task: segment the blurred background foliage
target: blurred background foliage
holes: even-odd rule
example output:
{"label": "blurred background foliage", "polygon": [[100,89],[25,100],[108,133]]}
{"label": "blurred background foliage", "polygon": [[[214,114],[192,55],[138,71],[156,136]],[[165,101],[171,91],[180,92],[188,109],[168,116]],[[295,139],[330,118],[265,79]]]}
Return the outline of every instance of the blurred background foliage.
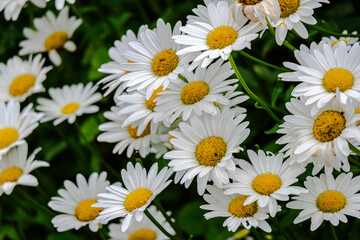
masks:
{"label": "blurred background foliage", "polygon": [[[67,179],[74,181],[77,173],[81,173],[88,177],[92,171],[107,171],[110,182],[119,181],[119,173],[129,160],[135,162],[135,156],[128,160],[125,155],[112,155],[113,144],[100,143],[95,140],[99,133],[98,125],[105,121],[103,114],[114,104],[112,96],[108,96],[99,103],[101,109],[99,113],[92,115],[85,115],[77,119],[77,124],[71,125],[65,122],[55,127],[50,123],[41,124],[27,139],[32,150],[39,146],[43,148],[36,158],[50,162],[51,166],[46,169],[35,170],[34,175],[39,179],[39,187],[33,188],[17,187],[10,196],[0,196],[0,239],[40,239],[57,240],[100,239],[98,234],[90,232],[87,228],[58,234],[50,221],[54,213],[46,206],[51,196],[57,196],[57,189],[63,188],[63,181]],[[81,82],[98,81],[105,76],[97,71],[100,65],[109,61],[108,50],[129,29],[136,31],[143,24],[147,24],[150,28],[154,27],[158,18],[162,18],[173,25],[179,20],[185,25],[187,15],[192,14],[191,9],[202,3],[202,0],[184,0],[180,1],[170,0],[91,0],[83,1],[77,0],[71,11],[72,16],[76,14],[83,16],[84,23],[75,33],[73,39],[79,48],[75,53],[61,52],[63,64],[49,72],[44,85],[47,89]],[[203,218],[204,211],[198,207],[205,202],[197,195],[195,183],[187,191],[183,186],[172,184],[159,197],[165,208],[173,212],[173,216],[183,231],[188,234],[194,234],[194,239],[222,240],[232,236],[222,225],[224,219],[220,218],[207,221]],[[281,118],[286,114],[285,103],[289,101],[293,85],[281,82],[277,77],[280,72],[254,62],[240,54],[235,54],[235,60],[249,87],[259,96],[273,107],[277,115]],[[319,26],[335,32],[341,32],[346,29],[350,32],[360,30],[360,5],[358,0],[338,0],[325,5],[314,12]],[[24,39],[21,29],[32,26],[33,18],[42,17],[47,10],[56,11],[52,0],[44,11],[30,4],[21,12],[19,19],[15,22],[5,22],[2,12],[0,18],[0,61],[5,62],[19,52],[19,41]],[[249,100],[244,105],[248,111],[247,119],[250,123],[251,134],[244,144],[245,149],[262,149],[277,153],[282,146],[275,146],[277,126],[264,110],[256,108],[253,101]],[[282,211],[278,213],[275,220],[270,220],[273,230],[268,239],[284,239],[281,235],[285,234],[290,239],[330,239],[329,226],[325,223],[315,232],[310,232],[310,221],[296,225],[292,223],[298,212],[294,210],[289,211],[284,206]],[[284,61],[294,61],[293,53],[277,45],[268,31],[262,37],[252,42],[252,49],[245,52],[280,67]],[[360,221],[350,218],[349,223],[339,225],[336,229],[340,239],[360,239]],[[288,34],[288,40],[296,47],[303,43],[308,45],[313,41],[319,42],[323,34],[309,27],[310,38],[306,40],[300,39],[293,33]],[[163,167],[168,162],[162,159],[155,159],[152,155],[143,161],[147,167],[157,160]],[[34,95],[23,104],[36,103],[37,96],[48,96],[47,93]],[[357,175],[360,169],[353,167],[352,171]],[[246,158],[246,153],[242,152],[237,157]],[[26,198],[22,191],[26,192],[33,198]],[[311,172],[307,171],[303,176],[302,180]],[[42,207],[34,207],[37,202]],[[46,65],[52,65],[47,59]]]}

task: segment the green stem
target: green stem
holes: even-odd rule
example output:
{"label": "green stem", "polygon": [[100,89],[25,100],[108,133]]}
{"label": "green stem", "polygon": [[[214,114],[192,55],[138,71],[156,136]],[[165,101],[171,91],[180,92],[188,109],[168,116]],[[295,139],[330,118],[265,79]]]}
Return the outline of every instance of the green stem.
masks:
{"label": "green stem", "polygon": [[257,229],[253,227],[251,230],[255,236],[256,238],[256,239],[260,240],[264,240],[263,239],[261,235],[257,230]]}
{"label": "green stem", "polygon": [[273,218],[273,221],[276,227],[283,237],[287,240],[293,239],[280,225],[277,219],[275,218]]}
{"label": "green stem", "polygon": [[350,150],[356,154],[356,155],[360,156],[360,150],[358,149],[353,145],[349,142],[348,142]]}
{"label": "green stem", "polygon": [[289,69],[284,67],[280,67],[269,63],[259,59],[243,51],[239,51],[240,54],[252,60],[253,61],[269,67],[272,68],[285,72],[289,71]]}
{"label": "green stem", "polygon": [[29,195],[23,190],[19,187],[17,189],[18,193],[24,197],[22,198],[26,198],[28,201],[29,202],[44,212],[52,216],[53,216],[57,215],[45,207],[41,204],[36,201]]}
{"label": "green stem", "polygon": [[331,234],[332,235],[334,240],[339,240],[336,234],[334,226],[329,222]]}
{"label": "green stem", "polygon": [[[289,50],[293,51],[298,50],[286,40],[284,40],[283,43],[283,45],[289,49]],[[268,19],[266,18],[267,24],[270,32],[275,38],[275,31]]]}
{"label": "green stem", "polygon": [[98,231],[101,239],[103,240],[107,240],[107,239],[102,231],[102,229],[98,229],[100,230]]}
{"label": "green stem", "polygon": [[350,162],[358,167],[360,167],[360,163],[351,156],[349,156],[349,160]]}
{"label": "green stem", "polygon": [[187,83],[188,83],[187,79],[182,75],[180,74],[178,74],[178,78]]}
{"label": "green stem", "polygon": [[166,220],[171,226],[175,231],[178,236],[182,239],[185,240],[186,238],[182,235],[181,231],[177,225],[173,222],[169,215],[168,215],[158,199],[157,198],[153,200],[153,202],[157,208],[162,214],[165,218]]}
{"label": "green stem", "polygon": [[309,27],[319,31],[320,32],[335,36],[342,37],[360,37],[360,34],[344,34],[331,31],[315,25],[306,25]]}
{"label": "green stem", "polygon": [[152,222],[158,227],[160,231],[164,233],[166,236],[172,240],[178,240],[178,238],[176,238],[176,237],[172,235],[164,229],[162,225],[152,216],[150,212],[146,209],[144,212],[145,214],[151,221]]}
{"label": "green stem", "polygon": [[70,6],[74,13],[82,20],[82,24],[87,28],[87,30],[90,34],[92,39],[94,40],[97,45],[101,45],[101,42],[99,42],[99,39],[97,35],[93,30],[93,27],[91,27],[80,12],[76,7],[75,4],[70,4]]}
{"label": "green stem", "polygon": [[260,104],[277,123],[281,123],[281,121],[272,111],[267,104],[262,101],[257,95],[253,93],[247,85],[245,81],[241,75],[232,57],[232,55],[230,55],[229,58],[230,63],[240,83],[245,90],[249,96],[251,98]]}

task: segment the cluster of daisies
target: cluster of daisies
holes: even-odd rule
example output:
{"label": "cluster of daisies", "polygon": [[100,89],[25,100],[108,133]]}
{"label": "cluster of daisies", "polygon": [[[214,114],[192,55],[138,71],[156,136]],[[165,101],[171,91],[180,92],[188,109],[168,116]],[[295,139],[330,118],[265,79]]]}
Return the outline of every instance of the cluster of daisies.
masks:
{"label": "cluster of daisies", "polygon": [[[169,214],[151,204],[155,199],[171,182],[183,184],[187,188],[195,181],[198,193],[206,203],[200,207],[207,211],[204,218],[226,217],[223,226],[234,232],[244,228],[259,228],[267,232],[272,230],[267,219],[275,217],[293,194],[292,200],[286,204],[286,208],[303,210],[293,222],[298,223],[311,218],[311,230],[317,229],[325,219],[335,225],[347,221],[346,215],[360,218],[360,180],[350,172],[349,160],[354,150],[360,148],[360,66],[360,46],[357,38],[325,38],[319,43],[312,43],[309,48],[304,45],[294,52],[298,63],[284,62],[289,71],[278,75],[283,81],[300,82],[292,92],[293,99],[285,106],[291,114],[286,116],[277,133],[284,135],[275,142],[284,146],[280,153],[247,150],[248,160],[236,158],[250,132],[246,119],[246,109],[239,106],[249,98],[238,90],[238,79],[233,79],[234,71],[230,63],[232,52],[250,48],[253,40],[274,26],[276,43],[282,45],[289,30],[293,30],[305,39],[309,36],[305,24],[315,25],[314,10],[328,0],[204,0],[204,5],[198,5],[183,27],[179,20],[173,27],[159,18],[154,29],[142,25],[136,33],[130,30],[108,51],[112,61],[102,65],[99,71],[108,75],[99,81],[105,91],[104,96],[113,96],[114,104],[104,115],[107,121],[98,127],[102,133],[97,137],[98,142],[116,143],[112,153],[144,159],[151,154],[166,160],[168,166],[160,169],[155,162],[148,171],[139,163],[129,163],[121,172],[121,182],[109,183],[106,172],[92,173],[87,180],[81,173],[76,176],[76,184],[66,179],[58,197],[52,197],[48,207],[62,213],[51,220],[58,231],[76,230],[87,225],[94,233],[112,220],[120,218],[120,222],[109,224],[109,234],[112,239],[171,239],[178,233]],[[44,66],[45,60],[41,54],[46,51],[51,62],[58,67],[61,63],[60,50],[76,51],[76,45],[70,39],[82,21],[70,16],[64,0],[56,0],[55,6],[61,12],[56,16],[49,10],[45,16],[34,20],[35,29],[25,28],[23,33],[27,39],[21,42],[20,55],[30,55],[26,61],[17,56],[0,65],[0,193],[10,194],[17,184],[37,186],[37,179],[29,173],[36,168],[49,166],[47,162],[34,160],[37,150],[27,158],[28,147],[24,139],[42,122],[51,121],[57,125],[67,120],[69,124],[75,123],[77,116],[99,112],[99,107],[93,105],[103,97],[92,84],[79,84],[47,89],[50,98],[37,98],[36,112],[31,103],[21,111],[21,104],[34,94],[47,91],[43,85],[52,66]],[[4,9],[6,19],[16,20],[26,1],[6,1],[0,2],[0,10]],[[312,176],[308,176],[302,188],[298,182],[298,177],[305,172],[308,164],[313,165]],[[46,0],[29,0],[35,5],[45,8]],[[345,171],[334,177],[335,171]],[[66,0],[72,5],[76,0]]]}

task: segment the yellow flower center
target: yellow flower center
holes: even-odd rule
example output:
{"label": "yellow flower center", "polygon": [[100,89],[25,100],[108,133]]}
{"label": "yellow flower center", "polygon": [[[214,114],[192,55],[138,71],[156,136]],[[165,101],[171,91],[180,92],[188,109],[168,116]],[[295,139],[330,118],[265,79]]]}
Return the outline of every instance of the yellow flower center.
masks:
{"label": "yellow flower center", "polygon": [[316,205],[319,210],[325,213],[335,213],[341,211],[344,207],[345,209],[346,203],[347,203],[346,198],[341,192],[334,190],[328,190],[326,191],[325,191],[320,194],[319,195],[316,200]]}
{"label": "yellow flower center", "polygon": [[343,92],[351,88],[352,88],[354,82],[354,78],[353,74],[348,71],[348,70],[340,68],[334,68],[332,69],[331,69],[325,74],[323,79],[322,84],[327,91],[330,92],[335,93],[337,88],[342,92]]}
{"label": "yellow flower center", "polygon": [[290,16],[291,15],[296,12],[300,5],[300,0],[279,0],[279,3],[281,11],[280,17],[282,18],[286,18]]}
{"label": "yellow flower center", "polygon": [[277,175],[270,173],[265,173],[255,177],[252,183],[252,187],[254,190],[256,192],[262,195],[269,195],[280,189],[282,185],[282,181],[281,180]]}
{"label": "yellow flower center", "polygon": [[65,115],[72,114],[80,107],[79,104],[75,103],[71,103],[66,105],[62,108],[61,113]]}
{"label": "yellow flower center", "polygon": [[139,136],[137,135],[138,127],[132,128],[132,125],[129,125],[127,128],[127,130],[130,136],[135,139],[141,138],[146,136],[150,134],[151,130],[150,132],[150,121],[147,126],[143,132]]}
{"label": "yellow flower center", "polygon": [[256,5],[256,4],[261,2],[264,0],[238,0],[238,3],[241,3],[245,5]]}
{"label": "yellow flower center", "polygon": [[[354,112],[354,114],[359,114],[360,112],[360,108],[356,108]],[[360,120],[356,122],[356,126],[359,126],[360,124]]]}
{"label": "yellow flower center", "polygon": [[199,164],[207,166],[216,166],[226,154],[227,150],[227,145],[225,141],[220,137],[216,137],[212,136],[214,137],[209,137],[205,139],[200,142],[196,149],[195,155],[197,160],[198,160]]}
{"label": "yellow flower center", "polygon": [[67,33],[62,31],[58,31],[58,32],[53,33],[47,37],[44,44],[46,51],[50,51],[54,49],[64,48],[64,45],[68,39],[68,35]]}
{"label": "yellow flower center", "polygon": [[157,54],[155,56],[152,60],[151,63],[152,68],[154,75],[159,77],[168,75],[170,73],[175,70],[178,65],[179,61],[179,58],[174,50],[165,49]]}
{"label": "yellow flower center", "polygon": [[228,208],[228,212],[233,215],[239,218],[245,218],[254,216],[258,211],[258,205],[256,201],[248,205],[244,206],[244,203],[248,196],[242,195],[235,198],[229,203]]}
{"label": "yellow flower center", "polygon": [[23,174],[23,170],[17,167],[11,167],[4,169],[0,174],[0,185],[2,185],[7,182],[16,182],[21,175]]}
{"label": "yellow flower center", "polygon": [[181,94],[181,98],[182,102],[186,105],[190,105],[202,100],[205,96],[209,94],[210,89],[208,84],[202,81],[194,81],[196,82],[191,82],[185,85],[182,89]]}
{"label": "yellow flower center", "polygon": [[129,193],[126,198],[124,202],[124,206],[127,211],[130,212],[141,207],[145,205],[152,196],[153,194],[151,191],[145,188],[139,188]]}
{"label": "yellow flower center", "polygon": [[158,97],[160,96],[157,94],[163,91],[163,89],[164,88],[160,87],[155,90],[154,91],[151,96],[148,100],[145,100],[145,102],[146,108],[152,111],[153,111],[156,106],[156,102],[154,100]]}
{"label": "yellow flower center", "polygon": [[348,41],[345,39],[340,39],[332,43],[331,47],[332,45],[332,47],[338,43],[342,41],[346,43],[346,45],[348,45]]}
{"label": "yellow flower center", "polygon": [[154,230],[146,229],[141,229],[134,232],[129,236],[128,240],[156,240],[157,236],[156,232],[152,231]]}
{"label": "yellow flower center", "polygon": [[3,128],[5,129],[0,129],[0,149],[2,149],[7,147],[13,143],[18,139],[19,135],[17,130],[12,128]]}
{"label": "yellow flower center", "polygon": [[317,117],[314,123],[313,130],[313,134],[316,139],[321,142],[327,142],[331,141],[341,135],[342,131],[345,129],[346,125],[346,120],[342,112],[333,111],[331,110],[327,110],[321,114]]}
{"label": "yellow flower center", "polygon": [[99,214],[103,209],[104,208],[100,208],[92,207],[90,206],[98,202],[94,199],[88,199],[83,201],[78,204],[75,210],[75,216],[77,219],[78,220],[84,222],[91,221],[95,219],[99,216]]}
{"label": "yellow flower center", "polygon": [[25,75],[21,75],[14,79],[11,84],[9,89],[9,93],[14,97],[20,96],[26,93],[35,85],[36,77],[32,75],[28,74],[23,74]]}
{"label": "yellow flower center", "polygon": [[229,26],[220,26],[211,31],[208,35],[206,40],[207,44],[210,48],[211,49],[222,49],[234,43],[236,40],[238,36],[238,32],[233,28]]}

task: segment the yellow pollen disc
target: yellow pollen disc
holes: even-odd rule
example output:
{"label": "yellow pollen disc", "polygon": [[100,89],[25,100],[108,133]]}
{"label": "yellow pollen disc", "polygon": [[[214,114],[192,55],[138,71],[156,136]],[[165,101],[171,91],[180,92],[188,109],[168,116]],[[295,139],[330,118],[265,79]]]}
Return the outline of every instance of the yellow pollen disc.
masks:
{"label": "yellow pollen disc", "polygon": [[254,5],[263,1],[264,0],[238,0],[238,3],[241,3],[245,5]]}
{"label": "yellow pollen disc", "polygon": [[291,15],[296,12],[300,5],[300,0],[279,0],[279,3],[281,11],[280,17],[282,18],[286,18],[290,16]]}
{"label": "yellow pollen disc", "polygon": [[327,110],[321,114],[317,117],[314,123],[313,130],[313,134],[316,139],[321,142],[327,142],[331,141],[341,135],[342,131],[345,129],[346,125],[346,120],[342,112],[333,111],[331,110]]}
{"label": "yellow pollen disc", "polygon": [[323,79],[322,84],[327,91],[330,92],[335,93],[337,88],[342,92],[343,92],[351,88],[352,88],[354,82],[354,78],[353,74],[348,71],[348,70],[340,68],[334,68],[332,69],[331,69],[325,74]]}
{"label": "yellow pollen disc", "polygon": [[164,88],[160,87],[155,90],[154,91],[151,96],[148,100],[145,100],[145,102],[146,108],[152,111],[153,111],[156,106],[156,102],[154,100],[158,97],[160,96],[157,94],[163,91],[163,89]]}
{"label": "yellow pollen disc", "polygon": [[94,220],[94,219],[98,217],[100,212],[104,209],[102,208],[98,208],[92,207],[90,206],[98,202],[94,199],[88,199],[83,201],[78,204],[75,210],[75,216],[77,219],[77,220],[85,222]]}
{"label": "yellow pollen disc", "polygon": [[[360,108],[356,108],[354,112],[354,114],[359,114],[360,112]],[[359,126],[360,124],[360,120],[356,122],[356,126]]]}
{"label": "yellow pollen disc", "polygon": [[346,45],[348,45],[348,41],[345,39],[340,39],[338,40],[334,42],[333,42],[331,46],[333,46],[342,41],[346,43]]}
{"label": "yellow pollen disc", "polygon": [[13,143],[18,139],[19,135],[17,130],[12,128],[3,128],[5,129],[0,129],[0,149],[2,149],[7,147]]}
{"label": "yellow pollen disc", "polygon": [[175,70],[178,65],[179,61],[179,58],[174,50],[170,50],[166,49],[155,55],[156,56],[152,59],[151,64],[154,75],[159,77],[168,75],[170,73]]}
{"label": "yellow pollen disc", "polygon": [[207,166],[216,166],[226,154],[227,150],[227,145],[225,141],[220,137],[216,137],[212,136],[214,137],[209,137],[205,139],[200,142],[196,149],[195,155],[197,160],[198,160],[199,164]]}
{"label": "yellow pollen disc", "polygon": [[152,192],[149,190],[145,188],[139,188],[129,193],[126,198],[124,202],[124,206],[127,211],[130,212],[141,207],[145,205],[152,196]]}
{"label": "yellow pollen disc", "polygon": [[58,32],[53,33],[47,37],[44,44],[46,51],[50,51],[54,49],[64,48],[64,45],[68,39],[68,35],[67,33],[62,31],[58,31]]}
{"label": "yellow pollen disc", "polygon": [[141,138],[146,136],[150,134],[151,130],[150,132],[150,121],[147,126],[143,132],[139,136],[137,135],[138,127],[132,128],[132,125],[129,125],[127,128],[127,130],[130,136],[135,139]]}
{"label": "yellow pollen disc", "polygon": [[6,182],[16,182],[21,175],[23,174],[23,170],[17,167],[11,167],[4,169],[0,174],[0,185],[2,185]]}
{"label": "yellow pollen disc", "polygon": [[233,28],[228,26],[220,26],[211,31],[208,35],[206,40],[207,44],[210,48],[211,49],[222,49],[234,43],[236,40],[238,36],[238,32]]}
{"label": "yellow pollen disc", "polygon": [[230,202],[228,206],[228,212],[233,215],[239,218],[245,218],[254,216],[258,211],[258,205],[256,201],[248,205],[244,206],[244,203],[248,196],[242,195],[237,197]]}
{"label": "yellow pollen disc", "polygon": [[61,113],[65,115],[72,114],[80,107],[79,104],[75,103],[71,103],[69,104],[68,104],[62,108]]}
{"label": "yellow pollen disc", "polygon": [[13,96],[15,97],[20,96],[26,93],[35,85],[36,77],[32,75],[28,74],[24,74],[19,76],[13,80],[9,88],[9,93]]}
{"label": "yellow pollen disc", "polygon": [[316,200],[316,205],[319,210],[325,213],[335,213],[341,211],[346,205],[346,198],[341,192],[334,190],[327,190],[318,195],[317,199]]}
{"label": "yellow pollen disc", "polygon": [[200,101],[209,93],[210,89],[209,85],[206,83],[202,81],[194,81],[196,82],[191,82],[185,85],[182,89],[181,94],[181,98],[182,102],[186,105],[190,105]]}
{"label": "yellow pollen disc", "polygon": [[146,229],[141,229],[134,232],[129,236],[128,240],[156,240],[157,236],[156,232],[152,231],[154,230]]}
{"label": "yellow pollen disc", "polygon": [[271,173],[265,173],[255,177],[252,183],[252,187],[254,190],[256,192],[262,195],[269,195],[273,193],[277,190],[282,186],[282,182],[280,178],[276,175]]}

